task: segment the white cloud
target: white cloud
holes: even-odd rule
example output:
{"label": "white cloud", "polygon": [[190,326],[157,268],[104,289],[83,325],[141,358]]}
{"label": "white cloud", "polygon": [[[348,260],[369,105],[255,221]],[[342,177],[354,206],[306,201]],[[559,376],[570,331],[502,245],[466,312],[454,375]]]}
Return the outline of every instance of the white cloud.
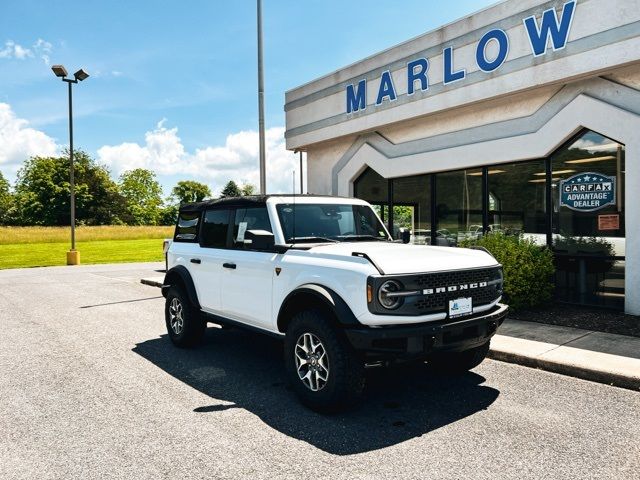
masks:
{"label": "white cloud", "polygon": [[5,41],[5,46],[0,52],[0,58],[12,58],[23,59],[29,56],[34,56],[29,49],[17,44],[11,40]]}
{"label": "white cloud", "polygon": [[[146,133],[144,144],[128,143],[112,146],[103,146],[97,151],[99,160],[110,166],[116,174],[135,168],[146,168],[154,171],[160,176],[170,176],[181,175],[211,184],[216,192],[220,191],[227,181],[233,180],[239,183],[250,183],[259,186],[259,148],[258,133],[254,131],[243,131],[228,135],[224,145],[212,146],[199,149],[192,153],[186,151],[179,136],[177,128],[166,128],[164,119],[157,124],[155,129]],[[277,127],[266,130],[267,189],[269,193],[290,192],[292,188],[292,173],[298,166],[298,157],[285,149],[284,127]]]}
{"label": "white cloud", "polygon": [[50,65],[50,59],[49,55],[52,50],[52,44],[40,38],[36,42],[32,47],[35,53],[43,60],[46,65]]}
{"label": "white cloud", "polygon": [[56,155],[58,147],[53,139],[40,131],[29,127],[27,121],[16,117],[9,104],[4,103],[0,103],[0,165],[4,167],[8,167],[10,171],[15,171],[21,163],[29,157],[38,155],[43,156]]}
{"label": "white cloud", "polygon": [[6,40],[4,48],[0,49],[0,58],[2,58],[23,60],[27,58],[33,58],[36,56],[43,60],[46,65],[49,65],[50,61],[49,55],[52,50],[52,44],[40,38],[30,47],[25,47],[11,40]]}

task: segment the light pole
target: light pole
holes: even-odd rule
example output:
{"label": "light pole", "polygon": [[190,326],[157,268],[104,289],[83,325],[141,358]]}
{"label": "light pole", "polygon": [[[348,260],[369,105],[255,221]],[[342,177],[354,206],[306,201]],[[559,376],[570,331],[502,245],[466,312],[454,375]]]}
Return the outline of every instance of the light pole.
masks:
{"label": "light pole", "polygon": [[257,20],[258,54],[258,89],[259,123],[259,152],[260,174],[260,194],[266,194],[266,165],[265,142],[264,102],[264,89],[263,66],[262,11],[262,0],[257,0]]}
{"label": "light pole", "polygon": [[72,103],[72,85],[89,77],[89,75],[83,68],[74,73],[74,79],[67,78],[67,71],[63,65],[55,65],[51,67],[54,74],[68,84],[69,129],[70,141],[69,153],[70,157],[70,199],[71,249],[67,253],[67,265],[76,265],[80,264],[80,253],[76,250],[75,237],[75,190],[74,167],[73,128]]}

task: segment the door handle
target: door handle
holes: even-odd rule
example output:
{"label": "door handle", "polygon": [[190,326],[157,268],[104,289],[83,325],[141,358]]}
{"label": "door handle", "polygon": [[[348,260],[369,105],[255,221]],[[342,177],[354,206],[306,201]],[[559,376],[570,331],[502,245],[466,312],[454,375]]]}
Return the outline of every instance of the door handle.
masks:
{"label": "door handle", "polygon": [[236,264],[234,263],[223,263],[223,267],[225,268],[232,269],[236,269]]}
{"label": "door handle", "polygon": [[197,258],[193,258],[189,260],[191,261],[189,262],[196,264],[201,264],[201,259]]}

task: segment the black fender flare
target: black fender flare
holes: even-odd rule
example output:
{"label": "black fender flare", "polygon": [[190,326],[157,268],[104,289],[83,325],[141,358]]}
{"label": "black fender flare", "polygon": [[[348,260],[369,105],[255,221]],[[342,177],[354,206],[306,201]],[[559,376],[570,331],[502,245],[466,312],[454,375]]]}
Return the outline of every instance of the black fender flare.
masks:
{"label": "black fender flare", "polygon": [[193,280],[187,268],[181,265],[178,265],[173,267],[166,272],[162,288],[162,294],[166,297],[169,288],[174,285],[179,285],[184,289],[192,305],[200,310],[200,306]]}
{"label": "black fender flare", "polygon": [[318,284],[305,284],[292,291],[286,296],[281,305],[278,314],[277,323],[279,332],[285,332],[292,314],[305,308],[314,305],[326,308],[332,312],[339,326],[346,327],[360,326],[361,325],[346,302],[335,292],[329,288]]}

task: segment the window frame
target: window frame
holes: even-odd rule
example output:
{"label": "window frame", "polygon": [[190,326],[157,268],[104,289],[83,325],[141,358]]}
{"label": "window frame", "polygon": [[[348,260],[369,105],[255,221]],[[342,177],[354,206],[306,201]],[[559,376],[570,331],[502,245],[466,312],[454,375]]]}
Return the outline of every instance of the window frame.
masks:
{"label": "window frame", "polygon": [[[203,240],[202,235],[199,235],[199,246],[202,248],[222,250],[226,250],[230,249],[230,239],[232,235],[232,228],[228,228],[231,226],[231,217],[232,211],[235,216],[235,208],[223,205],[216,207],[216,206],[204,209],[201,213],[201,225],[204,225],[207,212],[214,211],[222,211],[227,210],[228,213],[227,218],[227,230],[226,235],[225,242],[224,246],[212,246],[204,245],[202,241]],[[200,232],[202,231],[200,228]]]}
{"label": "window frame", "polygon": [[238,210],[263,209],[266,213],[270,226],[270,233],[275,235],[274,231],[274,227],[266,204],[262,205],[252,206],[242,206],[230,207],[231,212],[228,236],[228,245],[227,249],[238,251],[250,251],[265,252],[262,250],[251,248],[246,248],[246,244],[244,244],[245,248],[240,248],[236,246],[234,230],[235,230],[235,221]]}
{"label": "window frame", "polygon": [[173,238],[173,242],[184,243],[200,243],[200,227],[202,223],[203,219],[202,211],[194,211],[193,213],[197,213],[196,217],[198,220],[196,227],[195,237],[192,239],[186,239],[178,238],[178,231],[180,219],[182,213],[190,213],[192,212],[180,212],[179,210],[176,221]]}

